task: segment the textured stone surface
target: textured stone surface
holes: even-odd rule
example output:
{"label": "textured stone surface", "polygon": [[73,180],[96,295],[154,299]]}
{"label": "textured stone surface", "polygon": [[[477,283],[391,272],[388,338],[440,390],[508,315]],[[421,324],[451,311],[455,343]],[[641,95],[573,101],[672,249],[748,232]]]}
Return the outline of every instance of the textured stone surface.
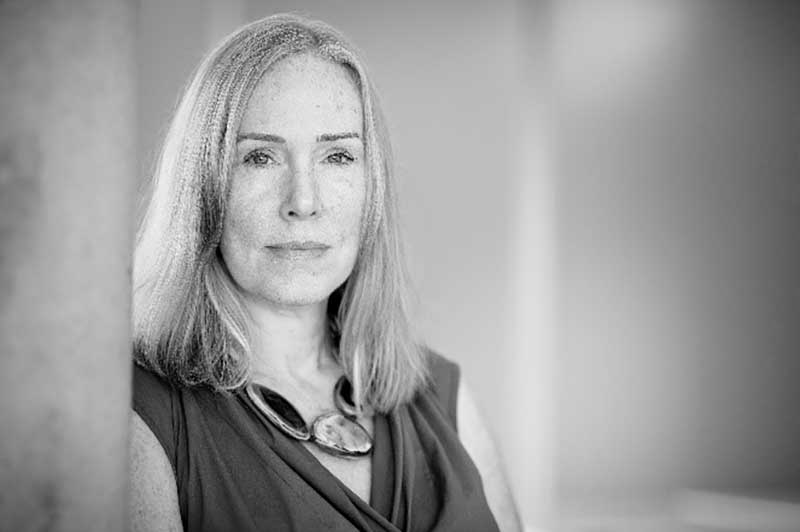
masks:
{"label": "textured stone surface", "polygon": [[65,2],[0,2],[0,330],[0,524],[7,530],[120,530],[124,528],[129,374],[129,265],[135,146],[135,6],[122,0]]}

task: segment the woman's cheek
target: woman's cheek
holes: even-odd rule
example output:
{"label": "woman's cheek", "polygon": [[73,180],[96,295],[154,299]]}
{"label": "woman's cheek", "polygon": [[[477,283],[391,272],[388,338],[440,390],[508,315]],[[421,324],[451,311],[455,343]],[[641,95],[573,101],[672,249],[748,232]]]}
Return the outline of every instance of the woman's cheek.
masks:
{"label": "woman's cheek", "polygon": [[262,241],[269,233],[271,226],[268,213],[272,210],[277,211],[278,207],[271,205],[265,195],[256,190],[239,190],[237,195],[232,195],[228,210],[226,224],[230,224],[230,229],[242,236],[248,241]]}
{"label": "woman's cheek", "polygon": [[354,222],[357,226],[360,222],[361,214],[363,207],[365,193],[363,184],[354,179],[339,183],[337,186],[330,186],[328,192],[329,202],[328,207],[329,213],[337,219],[342,221],[344,226],[350,229]]}

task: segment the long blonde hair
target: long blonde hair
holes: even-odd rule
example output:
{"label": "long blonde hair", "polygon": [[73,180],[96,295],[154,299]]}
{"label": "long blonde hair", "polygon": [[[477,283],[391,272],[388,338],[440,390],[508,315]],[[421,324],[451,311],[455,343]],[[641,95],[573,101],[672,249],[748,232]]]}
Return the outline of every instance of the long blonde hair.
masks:
{"label": "long blonde hair", "polygon": [[427,378],[425,353],[415,339],[409,317],[409,288],[398,224],[398,211],[389,140],[374,90],[357,49],[329,25],[293,15],[276,15],[246,25],[222,41],[200,64],[183,95],[165,139],[152,180],[148,203],[137,232],[133,276],[134,359],[140,364],[182,386],[207,385],[219,391],[236,389],[248,382],[252,355],[247,331],[248,315],[221,258],[218,249],[225,217],[232,157],[242,114],[256,84],[271,65],[292,54],[311,52],[347,67],[356,79],[362,102],[367,186],[358,257],[349,279],[329,297],[328,315],[341,366],[352,382],[356,402],[386,413],[410,399]]}

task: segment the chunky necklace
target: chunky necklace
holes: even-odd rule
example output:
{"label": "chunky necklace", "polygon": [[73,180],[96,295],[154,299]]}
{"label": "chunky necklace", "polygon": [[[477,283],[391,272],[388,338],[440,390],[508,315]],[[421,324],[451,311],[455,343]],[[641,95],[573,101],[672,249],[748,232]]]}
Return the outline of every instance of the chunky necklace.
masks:
{"label": "chunky necklace", "polygon": [[372,436],[357,420],[358,411],[351,400],[352,388],[346,377],[342,376],[337,382],[333,394],[337,410],[324,413],[316,417],[309,428],[302,416],[292,404],[281,395],[265,386],[251,383],[246,386],[245,390],[253,405],[274,425],[286,434],[300,441],[310,441],[329,454],[346,457],[354,457],[365,456],[371,452],[373,444]]}

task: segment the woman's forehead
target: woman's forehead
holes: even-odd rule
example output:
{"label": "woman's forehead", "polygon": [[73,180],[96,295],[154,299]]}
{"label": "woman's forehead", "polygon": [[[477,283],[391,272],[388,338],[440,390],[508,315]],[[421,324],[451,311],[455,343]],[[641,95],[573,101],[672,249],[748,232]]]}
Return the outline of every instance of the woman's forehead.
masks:
{"label": "woman's forehead", "polygon": [[258,82],[244,111],[240,132],[259,131],[275,127],[295,129],[306,127],[322,128],[321,134],[330,130],[357,129],[360,134],[362,119],[362,104],[357,85],[348,67],[311,53],[302,53],[284,58],[271,67]]}

